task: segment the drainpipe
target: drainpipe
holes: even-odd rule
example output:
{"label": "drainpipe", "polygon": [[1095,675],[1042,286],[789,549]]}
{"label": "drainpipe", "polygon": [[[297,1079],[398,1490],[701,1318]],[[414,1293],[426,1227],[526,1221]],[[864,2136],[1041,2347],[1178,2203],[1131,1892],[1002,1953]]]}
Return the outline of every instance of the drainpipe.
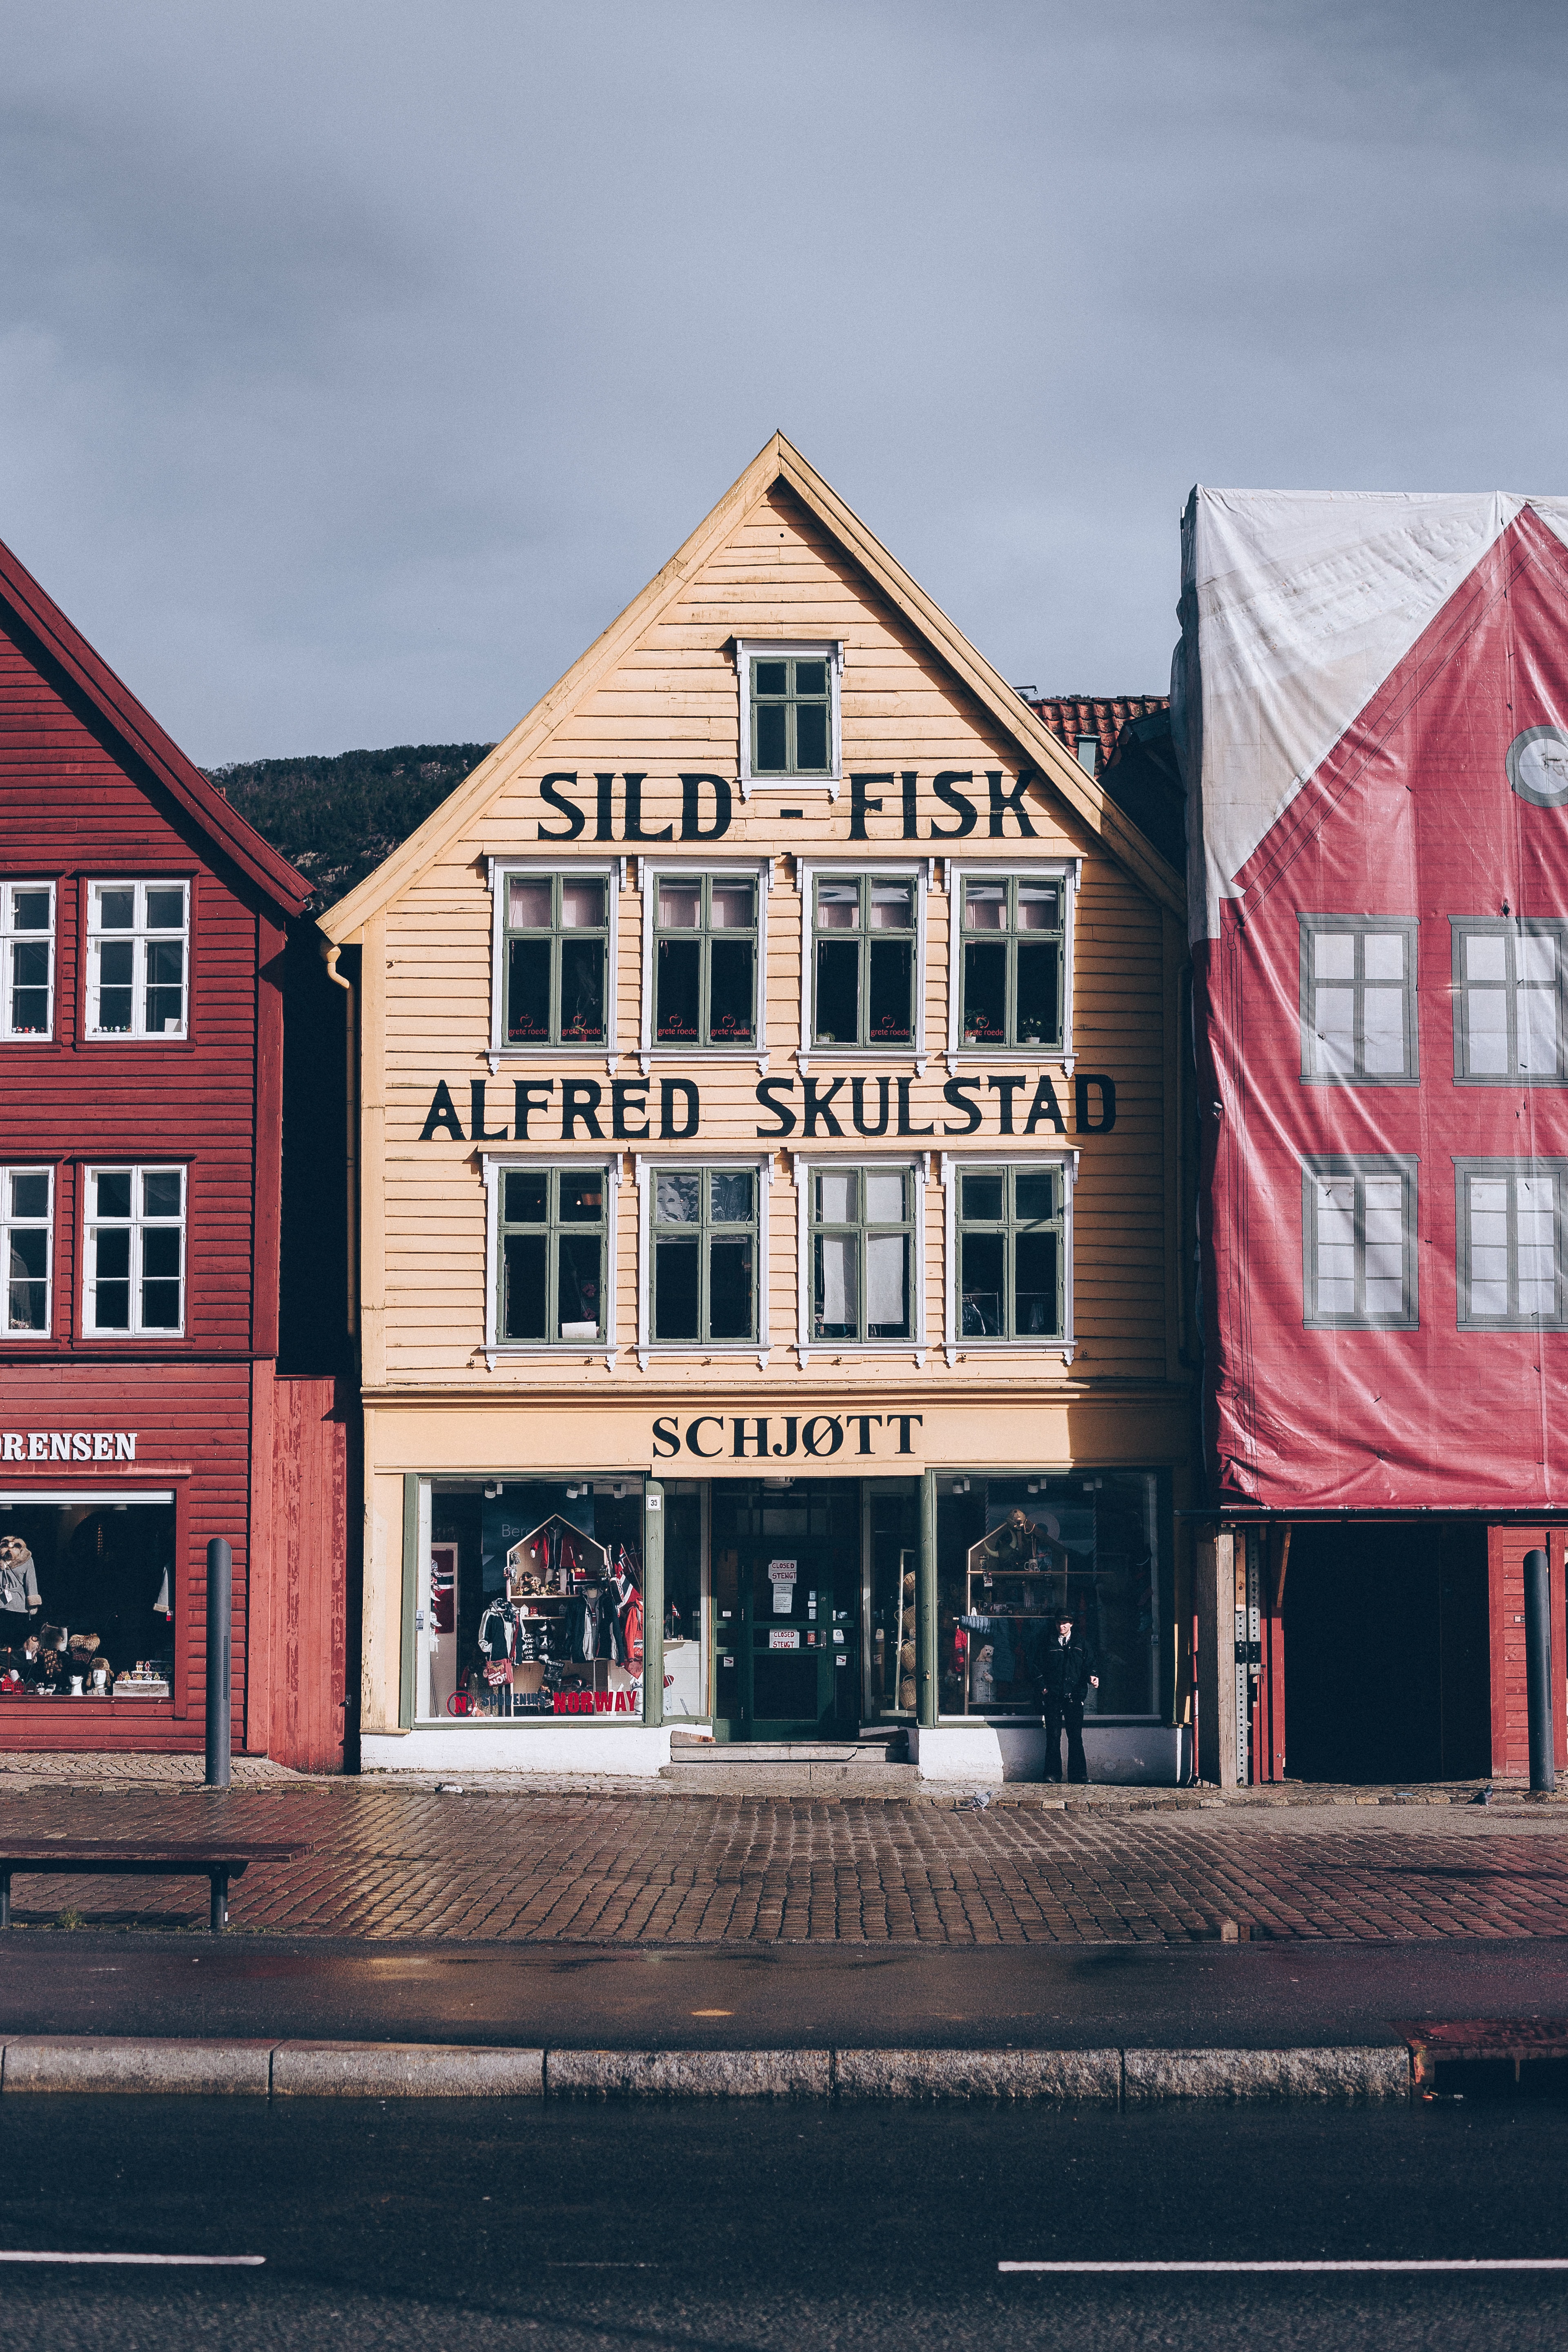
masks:
{"label": "drainpipe", "polygon": [[345,992],[345,1085],[346,1196],[346,1308],[348,1329],[357,1339],[357,1223],[358,1155],[356,1008],[353,983],[337,970],[342,948],[336,944],[322,949],[328,979]]}

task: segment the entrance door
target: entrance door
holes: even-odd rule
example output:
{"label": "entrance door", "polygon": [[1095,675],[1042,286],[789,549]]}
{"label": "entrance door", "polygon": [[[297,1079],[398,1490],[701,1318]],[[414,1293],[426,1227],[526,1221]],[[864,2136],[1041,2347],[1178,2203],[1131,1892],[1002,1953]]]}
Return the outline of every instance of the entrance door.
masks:
{"label": "entrance door", "polygon": [[715,1734],[719,1739],[778,1741],[854,1737],[858,1727],[860,1583],[858,1485],[801,1482],[789,1488],[714,1486],[712,1514],[715,1610]]}

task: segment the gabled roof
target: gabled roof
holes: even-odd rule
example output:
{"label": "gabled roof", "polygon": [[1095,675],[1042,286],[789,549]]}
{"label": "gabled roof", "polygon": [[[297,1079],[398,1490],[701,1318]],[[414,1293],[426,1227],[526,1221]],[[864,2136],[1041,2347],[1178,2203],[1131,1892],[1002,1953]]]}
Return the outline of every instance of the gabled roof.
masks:
{"label": "gabled roof", "polygon": [[1028,706],[1076,756],[1079,745],[1088,738],[1098,745],[1095,773],[1104,770],[1128,721],[1167,710],[1170,698],[1164,695],[1129,695],[1110,697],[1079,696],[1036,697],[1027,696]]}
{"label": "gabled roof", "polygon": [[776,433],[669,562],[446,802],[370,876],[320,919],[330,937],[341,942],[350,939],[463,833],[552,731],[659,616],[720,545],[779,482],[791,491],[1018,746],[1025,763],[1103,840],[1109,852],[1156,898],[1179,913],[1185,904],[1182,877],[1126,817],[1045,723],[976,650],[783,435]]}
{"label": "gabled roof", "polygon": [[96,710],[136,765],[148,772],[221,851],[289,916],[302,912],[312,893],[312,884],[268,844],[186,757],[139,700],[92,648],[9,548],[0,541],[0,602],[58,666]]}

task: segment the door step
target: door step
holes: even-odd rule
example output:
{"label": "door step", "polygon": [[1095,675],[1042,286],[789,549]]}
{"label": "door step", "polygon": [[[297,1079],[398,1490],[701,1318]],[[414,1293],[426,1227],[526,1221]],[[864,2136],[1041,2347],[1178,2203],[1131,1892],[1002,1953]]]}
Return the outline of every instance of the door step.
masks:
{"label": "door step", "polygon": [[719,1743],[676,1731],[671,1737],[671,1768],[700,1770],[717,1766],[835,1764],[846,1770],[872,1769],[908,1762],[908,1736],[901,1728],[844,1741],[755,1741]]}

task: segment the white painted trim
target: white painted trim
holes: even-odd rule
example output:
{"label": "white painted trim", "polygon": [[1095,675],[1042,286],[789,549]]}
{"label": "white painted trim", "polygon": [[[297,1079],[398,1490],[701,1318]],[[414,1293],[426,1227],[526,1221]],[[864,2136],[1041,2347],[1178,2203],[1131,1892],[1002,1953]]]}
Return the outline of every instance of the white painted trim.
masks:
{"label": "white painted trim", "polygon": [[[875,1065],[912,1063],[915,1076],[924,1077],[926,1065],[927,898],[934,860],[917,856],[860,856],[853,851],[843,858],[819,856],[796,858],[796,880],[801,904],[800,1013],[796,1064],[803,1075],[808,1075],[812,1058],[847,1066],[858,1063]],[[910,878],[915,885],[914,1038],[911,1045],[822,1046],[813,1044],[815,1008],[815,927],[812,912],[816,879],[823,877],[851,879],[865,876],[876,878]]]}
{"label": "white painted trim", "polygon": [[[581,1059],[604,1055],[608,1074],[618,1057],[617,1016],[619,934],[618,897],[626,886],[626,858],[606,857],[590,858],[517,855],[486,857],[487,885],[492,897],[489,1039],[487,1059],[490,1076],[496,1075],[502,1061],[544,1056],[548,1059],[574,1055]],[[505,1040],[503,1024],[505,885],[510,877],[540,874],[600,877],[611,885],[605,895],[607,919],[605,1037],[603,1047],[584,1049],[581,1045],[510,1046]]]}
{"label": "white painted trim", "polygon": [[[1081,856],[1064,858],[998,857],[996,854],[945,856],[944,890],[949,901],[949,960],[947,1037],[944,1059],[950,1076],[962,1067],[1004,1057],[1035,1066],[1058,1063],[1069,1079],[1074,1070],[1073,1009],[1075,992],[1075,908],[1083,863]],[[1005,880],[1016,877],[1059,879],[1064,883],[1063,1043],[1049,1049],[999,1046],[962,1047],[959,1034],[962,1003],[963,891],[954,886],[968,880]]]}
{"label": "white painted trim", "polygon": [[[769,790],[787,793],[826,791],[833,803],[838,799],[843,781],[841,703],[841,686],[845,650],[844,640],[822,638],[749,640],[736,637],[734,641],[738,695],[739,736],[737,773],[742,802],[748,802],[753,790]],[[831,773],[826,777],[752,777],[750,765],[750,658],[758,656],[808,657],[824,655],[829,663]]]}

